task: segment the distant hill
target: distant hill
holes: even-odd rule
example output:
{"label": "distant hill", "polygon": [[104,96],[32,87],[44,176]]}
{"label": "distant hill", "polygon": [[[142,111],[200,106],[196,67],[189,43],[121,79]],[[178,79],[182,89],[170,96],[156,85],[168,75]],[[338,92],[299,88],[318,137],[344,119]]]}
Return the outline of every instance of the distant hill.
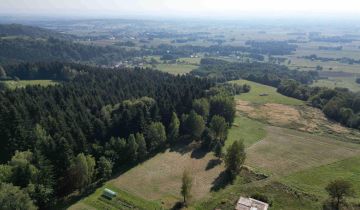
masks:
{"label": "distant hill", "polygon": [[51,37],[59,39],[74,39],[75,37],[76,36],[65,34],[64,34],[51,30],[43,28],[37,27],[18,24],[0,24],[0,37],[17,36],[25,37],[38,38],[47,38]]}
{"label": "distant hill", "polygon": [[10,64],[22,62],[44,62],[55,61],[72,62],[89,63],[99,65],[106,65],[121,61],[125,58],[139,56],[141,52],[134,50],[127,50],[115,47],[103,47],[91,45],[86,45],[66,40],[55,39],[51,37],[48,39],[30,39],[24,38],[2,39],[0,37],[0,64]]}
{"label": "distant hill", "polygon": [[0,25],[0,64],[12,64],[22,62],[48,62],[52,61],[71,62],[87,63],[99,65],[107,65],[116,63],[126,58],[140,55],[141,52],[134,50],[127,50],[117,46],[111,47],[103,47],[91,45],[80,44],[74,40],[75,36],[64,34],[54,31],[37,27],[14,24],[8,25]]}

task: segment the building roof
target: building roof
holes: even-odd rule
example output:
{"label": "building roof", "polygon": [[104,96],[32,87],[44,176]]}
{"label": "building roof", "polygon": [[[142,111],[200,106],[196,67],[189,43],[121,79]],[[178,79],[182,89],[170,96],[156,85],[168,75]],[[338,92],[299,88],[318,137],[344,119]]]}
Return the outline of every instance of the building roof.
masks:
{"label": "building roof", "polygon": [[240,197],[236,205],[235,210],[268,210],[269,205],[267,203],[260,201],[256,200],[256,199]]}

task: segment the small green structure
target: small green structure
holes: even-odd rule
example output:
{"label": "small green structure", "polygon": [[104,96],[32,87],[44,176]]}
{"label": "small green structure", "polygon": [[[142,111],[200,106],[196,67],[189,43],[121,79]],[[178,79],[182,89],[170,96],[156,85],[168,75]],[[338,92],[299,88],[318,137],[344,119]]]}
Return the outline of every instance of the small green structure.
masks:
{"label": "small green structure", "polygon": [[117,193],[107,188],[105,188],[102,195],[103,196],[109,199],[111,199],[115,197],[116,197],[116,195]]}

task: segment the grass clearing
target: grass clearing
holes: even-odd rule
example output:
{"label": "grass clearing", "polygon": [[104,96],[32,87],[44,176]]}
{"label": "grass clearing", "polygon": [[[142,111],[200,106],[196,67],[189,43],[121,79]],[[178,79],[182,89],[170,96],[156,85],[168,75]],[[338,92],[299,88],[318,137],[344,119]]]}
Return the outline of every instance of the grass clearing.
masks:
{"label": "grass clearing", "polygon": [[332,163],[358,155],[360,151],[360,145],[331,139],[293,130],[269,126],[267,129],[267,136],[261,141],[247,149],[247,157],[246,164],[263,172],[275,175],[287,175],[299,171]]}
{"label": "grass clearing", "polygon": [[326,185],[331,181],[338,179],[344,179],[352,183],[356,195],[360,195],[360,156],[356,156],[348,159],[343,160],[330,164],[321,166],[296,173],[290,175],[285,177],[281,178],[281,181],[294,188],[300,191],[316,195],[321,195],[324,199],[327,195],[325,189]]}
{"label": "grass clearing", "polygon": [[193,70],[197,68],[198,68],[198,66],[189,64],[157,64],[155,68],[161,71],[177,75],[178,74],[185,74],[189,73]]}
{"label": "grass clearing", "polygon": [[265,126],[263,123],[248,118],[240,115],[235,118],[232,128],[229,129],[228,138],[225,143],[225,148],[226,148],[231,145],[234,141],[239,140],[243,140],[245,145],[245,147],[249,147],[262,139],[266,136]]}
{"label": "grass clearing", "polygon": [[[235,81],[231,81],[234,83],[241,84],[247,84],[251,86],[251,88],[250,92],[241,94],[242,95],[236,96],[236,99],[244,100],[256,104],[275,103],[279,104],[292,105],[304,105],[305,103],[303,101],[288,97],[276,92],[276,88],[269,86],[245,80],[239,80]],[[262,94],[269,94],[266,96],[259,96]]]}
{"label": "grass clearing", "polygon": [[6,81],[4,82],[5,84],[9,89],[24,88],[27,86],[32,86],[39,85],[45,87],[52,85],[54,85],[58,84],[58,82],[51,80],[21,80],[19,81]]}
{"label": "grass clearing", "polygon": [[187,58],[179,58],[178,61],[193,65],[200,65],[201,59],[203,58],[197,57],[192,57],[194,58],[189,57]]}

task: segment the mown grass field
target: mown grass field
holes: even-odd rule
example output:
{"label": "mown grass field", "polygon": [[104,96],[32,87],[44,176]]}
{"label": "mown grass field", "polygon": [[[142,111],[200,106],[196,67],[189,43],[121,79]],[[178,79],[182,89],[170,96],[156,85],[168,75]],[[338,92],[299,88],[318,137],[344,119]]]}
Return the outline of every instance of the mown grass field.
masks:
{"label": "mown grass field", "polygon": [[46,87],[47,86],[59,84],[55,81],[51,80],[21,80],[19,81],[6,81],[4,82],[5,84],[9,89],[24,88],[27,86],[31,86],[38,85]]}
{"label": "mown grass field", "polygon": [[[192,195],[194,200],[198,200],[207,196],[213,186],[215,181],[224,169],[223,163],[219,162],[212,152],[207,152],[197,149],[193,150],[191,146],[178,146],[171,150],[169,149],[163,153],[161,153],[128,171],[116,178],[106,183],[109,188],[121,193],[117,196],[123,200],[125,194],[125,201],[132,204],[134,207],[142,209],[143,206],[148,205],[154,207],[168,209],[172,208],[175,203],[182,200],[180,192],[181,186],[181,179],[184,169],[189,169],[193,177],[193,186]],[[69,209],[80,210],[82,206],[86,205],[100,209],[105,208],[105,203],[102,207],[102,201],[99,201],[103,188],[99,188],[96,192],[82,200]],[[144,208],[149,210],[156,208]]]}
{"label": "mown grass field", "polygon": [[[238,81],[233,81],[233,83],[242,84],[247,84],[251,86],[251,89],[249,93],[244,93],[238,96],[236,96],[236,100],[237,99],[248,101],[256,104],[275,103],[289,105],[304,105],[304,102],[296,99],[284,96],[276,92],[276,88],[249,81],[245,80],[236,80]],[[259,96],[262,94],[269,94],[266,96]]]}

